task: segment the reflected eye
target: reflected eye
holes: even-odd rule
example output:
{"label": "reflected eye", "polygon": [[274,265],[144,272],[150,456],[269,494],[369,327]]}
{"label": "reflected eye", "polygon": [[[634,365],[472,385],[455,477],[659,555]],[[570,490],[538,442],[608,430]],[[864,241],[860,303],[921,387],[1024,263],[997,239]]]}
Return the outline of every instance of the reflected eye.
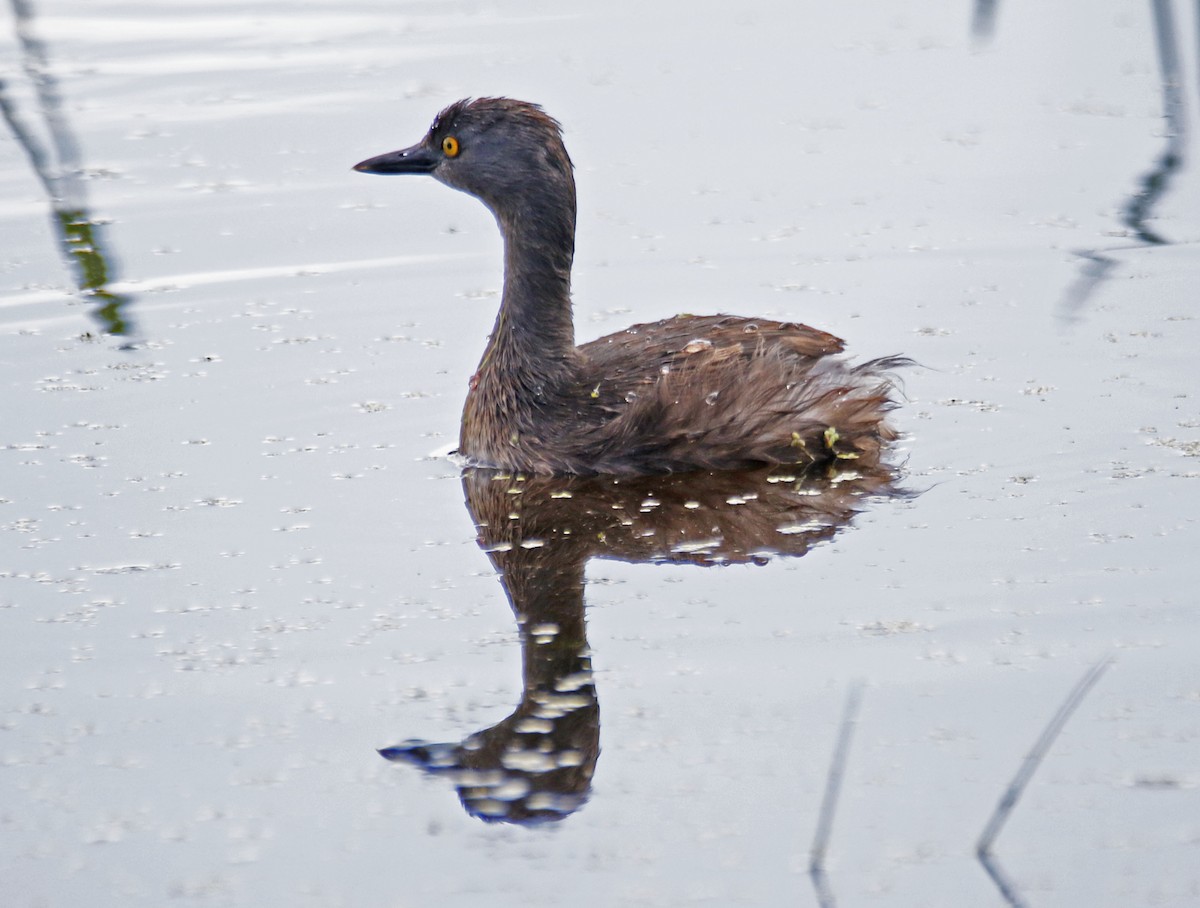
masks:
{"label": "reflected eye", "polygon": [[442,141],[441,145],[443,153],[448,157],[454,158],[458,155],[460,148],[458,140],[453,136],[446,136]]}

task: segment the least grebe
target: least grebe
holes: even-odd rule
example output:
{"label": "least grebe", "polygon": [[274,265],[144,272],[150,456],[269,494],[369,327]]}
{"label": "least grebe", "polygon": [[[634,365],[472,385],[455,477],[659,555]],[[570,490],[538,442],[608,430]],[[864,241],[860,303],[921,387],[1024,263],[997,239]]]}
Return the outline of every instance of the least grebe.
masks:
{"label": "least grebe", "polygon": [[537,105],[501,97],[460,100],[441,111],[420,143],[357,163],[355,171],[377,174],[425,174],[480,199],[494,214],[504,240],[505,269],[502,301],[495,326],[469,390],[462,417],[459,454],[479,465],[544,474],[626,474],[739,469],[768,464],[815,465],[843,459],[877,463],[883,445],[897,434],[886,420],[894,385],[887,371],[907,362],[895,356],[854,365],[837,356],[843,349],[843,340],[805,325],[731,316],[681,316],[642,325],[575,346],[570,293],[576,214],[574,168],[562,141],[560,125]]}

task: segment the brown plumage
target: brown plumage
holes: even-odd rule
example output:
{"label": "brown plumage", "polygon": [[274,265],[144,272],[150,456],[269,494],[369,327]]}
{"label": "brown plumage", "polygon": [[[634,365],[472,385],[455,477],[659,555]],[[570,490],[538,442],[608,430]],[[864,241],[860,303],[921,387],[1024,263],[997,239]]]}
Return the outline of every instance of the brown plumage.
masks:
{"label": "brown plumage", "polygon": [[505,241],[505,278],[501,309],[464,407],[459,452],[475,464],[547,474],[625,474],[740,469],[775,463],[805,467],[837,460],[859,460],[871,466],[896,434],[885,418],[894,405],[891,370],[909,363],[900,356],[853,365],[841,358],[842,340],[806,325],[730,316],[680,316],[631,328],[576,347],[569,298],[576,209],[572,164],[562,142],[559,124],[535,105],[500,97],[458,101],[441,112],[420,144],[363,161],[354,168],[367,173],[423,173],[477,197],[494,213]]}

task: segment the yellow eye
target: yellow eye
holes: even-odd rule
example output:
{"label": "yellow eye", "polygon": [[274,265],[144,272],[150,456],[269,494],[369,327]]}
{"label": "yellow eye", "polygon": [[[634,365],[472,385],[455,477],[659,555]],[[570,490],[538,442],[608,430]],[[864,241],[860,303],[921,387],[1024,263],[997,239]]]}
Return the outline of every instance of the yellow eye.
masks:
{"label": "yellow eye", "polygon": [[442,141],[442,149],[444,154],[448,157],[452,158],[458,155],[460,148],[458,140],[452,136],[446,136]]}

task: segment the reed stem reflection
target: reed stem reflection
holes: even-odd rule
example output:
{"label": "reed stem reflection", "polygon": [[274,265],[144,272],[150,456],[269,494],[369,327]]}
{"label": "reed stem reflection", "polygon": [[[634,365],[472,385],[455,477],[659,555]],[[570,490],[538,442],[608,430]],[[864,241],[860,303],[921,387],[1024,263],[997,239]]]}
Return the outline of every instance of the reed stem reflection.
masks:
{"label": "reed stem reflection", "polygon": [[17,143],[24,151],[50,202],[52,231],[57,238],[60,252],[83,299],[94,305],[93,314],[105,332],[117,336],[127,336],[133,331],[126,310],[131,298],[108,289],[113,280],[112,254],[106,249],[102,225],[90,213],[84,184],[80,150],[63,107],[62,100],[52,69],[46,44],[37,37],[33,28],[34,10],[30,0],[10,0],[23,71],[34,89],[38,117],[48,139],[45,143],[23,118],[5,82],[0,79],[0,113]]}
{"label": "reed stem reflection", "polygon": [[1172,241],[1148,223],[1152,218],[1155,208],[1169,190],[1175,177],[1185,164],[1188,139],[1183,76],[1175,19],[1170,0],[1150,0],[1159,70],[1165,138],[1163,148],[1150,167],[1137,181],[1137,188],[1121,206],[1121,222],[1137,244],[1117,246],[1107,250],[1093,249],[1080,250],[1075,253],[1082,261],[1078,276],[1065,293],[1061,305],[1064,315],[1071,320],[1084,307],[1096,289],[1116,271],[1119,260],[1115,253],[1150,245],[1166,245]]}

